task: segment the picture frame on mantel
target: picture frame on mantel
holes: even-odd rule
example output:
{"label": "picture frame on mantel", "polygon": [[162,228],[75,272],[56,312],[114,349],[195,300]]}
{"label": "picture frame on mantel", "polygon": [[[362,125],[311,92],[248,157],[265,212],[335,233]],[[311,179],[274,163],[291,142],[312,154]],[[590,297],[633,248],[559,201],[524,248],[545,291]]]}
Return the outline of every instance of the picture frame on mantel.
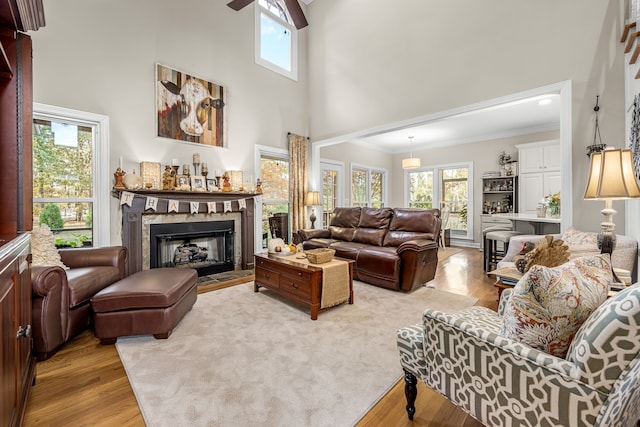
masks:
{"label": "picture frame on mantel", "polygon": [[171,139],[182,142],[214,147],[226,147],[225,129],[226,101],[226,89],[221,85],[192,75],[161,64],[156,64],[155,76],[156,90],[156,128],[158,137]]}
{"label": "picture frame on mantel", "polygon": [[203,192],[207,191],[206,190],[206,181],[204,176],[191,176],[191,187],[192,191]]}

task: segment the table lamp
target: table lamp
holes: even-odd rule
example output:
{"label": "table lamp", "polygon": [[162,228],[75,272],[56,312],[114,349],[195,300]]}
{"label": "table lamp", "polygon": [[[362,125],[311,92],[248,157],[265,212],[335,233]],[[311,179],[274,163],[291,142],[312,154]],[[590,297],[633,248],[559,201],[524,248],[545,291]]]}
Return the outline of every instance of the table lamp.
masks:
{"label": "table lamp", "polygon": [[306,201],[305,205],[312,206],[311,215],[310,214],[311,229],[315,228],[315,220],[316,222],[315,210],[313,207],[321,204],[320,200],[320,196],[318,191],[308,191],[306,197]]}
{"label": "table lamp", "polygon": [[[605,207],[601,212],[605,219],[601,224],[601,231],[598,237],[598,246],[602,252],[611,255],[615,247],[615,225],[612,219],[616,212],[613,208],[612,200],[620,200],[634,198],[640,198],[640,188],[636,179],[634,171],[632,150],[628,149],[607,149],[591,154],[590,172],[584,199],[605,200]],[[619,281],[614,272],[614,280]]]}

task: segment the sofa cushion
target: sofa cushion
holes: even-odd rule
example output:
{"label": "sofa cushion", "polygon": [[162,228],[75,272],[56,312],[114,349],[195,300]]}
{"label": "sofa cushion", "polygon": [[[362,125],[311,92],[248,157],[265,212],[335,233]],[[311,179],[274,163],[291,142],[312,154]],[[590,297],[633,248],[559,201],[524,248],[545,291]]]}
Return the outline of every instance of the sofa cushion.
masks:
{"label": "sofa cushion", "polygon": [[388,229],[393,214],[393,210],[388,208],[362,208],[361,211],[360,219],[358,224],[358,228]]}
{"label": "sofa cushion", "polygon": [[384,246],[396,247],[408,240],[437,240],[437,232],[436,228],[439,220],[439,209],[416,209],[408,208],[400,209],[398,208],[393,210],[393,217],[389,227],[389,231],[385,237]]}
{"label": "sofa cushion", "polygon": [[329,246],[337,252],[333,255],[336,257],[349,259],[355,260],[357,256],[359,251],[367,245],[359,243],[351,242],[335,242]]}
{"label": "sofa cushion", "polygon": [[338,227],[353,228],[357,227],[359,223],[361,212],[361,208],[335,208],[332,215],[330,225]]}
{"label": "sofa cushion", "polygon": [[607,254],[579,258],[554,268],[535,265],[520,279],[514,288],[510,299],[506,304],[500,333],[504,336],[528,345],[538,350],[560,357],[565,357],[572,339],[582,324],[599,305],[606,300],[609,285],[612,281],[611,265]]}
{"label": "sofa cushion", "polygon": [[45,224],[43,224],[38,227],[33,229],[30,234],[31,234],[32,265],[39,266],[58,266],[66,270],[68,268],[62,261],[59,253],[55,245],[55,238],[50,228]]}
{"label": "sofa cushion", "polygon": [[303,248],[306,250],[310,249],[323,248],[327,248],[333,243],[337,241],[333,239],[316,238],[314,238],[303,242]]}
{"label": "sofa cushion", "polygon": [[378,246],[382,246],[387,230],[385,229],[363,228],[356,228],[353,239],[354,242],[362,243],[370,245]]}
{"label": "sofa cushion", "polygon": [[349,242],[353,240],[356,228],[348,227],[343,227],[331,225],[329,228],[331,239],[335,240],[339,240]]}

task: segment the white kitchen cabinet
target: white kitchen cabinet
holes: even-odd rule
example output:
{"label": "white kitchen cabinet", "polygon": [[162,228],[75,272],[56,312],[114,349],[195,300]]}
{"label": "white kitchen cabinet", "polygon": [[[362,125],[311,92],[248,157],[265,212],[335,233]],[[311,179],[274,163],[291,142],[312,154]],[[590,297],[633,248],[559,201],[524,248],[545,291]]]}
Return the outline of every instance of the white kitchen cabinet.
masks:
{"label": "white kitchen cabinet", "polygon": [[519,156],[518,160],[519,162],[520,172],[518,190],[518,213],[526,213],[535,214],[538,203],[546,196],[553,193],[559,193],[561,189],[560,157],[560,144],[559,140],[554,140],[535,143],[517,145]]}
{"label": "white kitchen cabinet", "polygon": [[560,144],[559,140],[551,140],[542,142],[517,145],[519,152],[519,162],[520,174],[559,171],[561,165]]}
{"label": "white kitchen cabinet", "polygon": [[537,205],[543,197],[549,194],[560,192],[561,184],[561,175],[559,171],[557,172],[533,173],[519,175],[519,213],[528,213],[535,214]]}

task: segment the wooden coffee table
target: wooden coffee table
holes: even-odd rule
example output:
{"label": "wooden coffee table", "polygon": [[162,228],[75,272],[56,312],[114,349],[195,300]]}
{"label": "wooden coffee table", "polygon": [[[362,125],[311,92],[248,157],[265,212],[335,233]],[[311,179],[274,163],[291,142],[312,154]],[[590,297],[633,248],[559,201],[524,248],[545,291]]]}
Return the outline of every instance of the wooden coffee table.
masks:
{"label": "wooden coffee table", "polygon": [[[255,255],[255,271],[254,292],[258,292],[260,287],[264,287],[274,291],[286,298],[310,307],[310,315],[312,320],[317,320],[318,314],[331,308],[320,309],[322,290],[322,279],[323,269],[317,266],[304,263],[296,262],[295,255],[285,257],[262,253]],[[349,296],[348,303],[352,305],[354,301],[353,290],[353,267],[354,261],[337,258],[333,259],[347,262],[349,271]]]}

